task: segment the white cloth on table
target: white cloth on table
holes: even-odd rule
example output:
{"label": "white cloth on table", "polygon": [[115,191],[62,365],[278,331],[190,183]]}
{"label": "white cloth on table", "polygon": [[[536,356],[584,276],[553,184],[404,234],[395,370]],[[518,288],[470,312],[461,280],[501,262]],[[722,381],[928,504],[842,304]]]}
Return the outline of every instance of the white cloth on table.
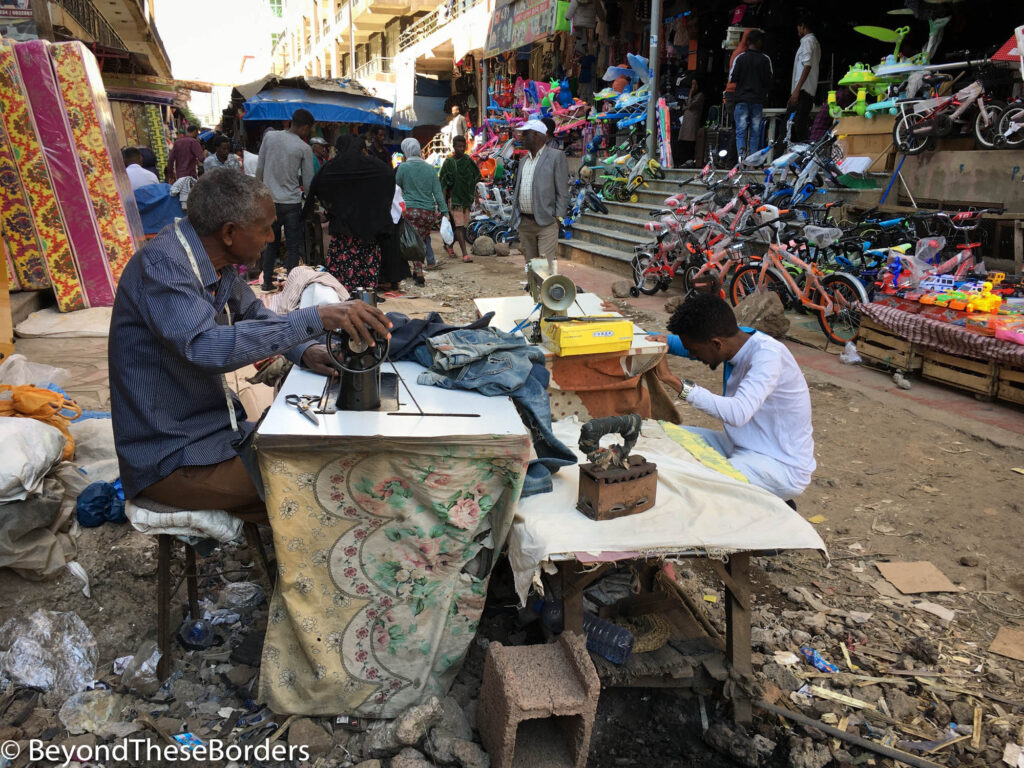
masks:
{"label": "white cloth on table", "polygon": [[333,303],[347,300],[350,295],[344,286],[330,273],[323,271],[318,271],[309,266],[301,265],[291,270],[280,293],[272,294],[268,303],[268,308],[277,313],[283,314],[307,305],[303,301],[306,296],[307,289],[313,285],[320,285],[332,291],[331,298]]}
{"label": "white cloth on table", "polygon": [[[550,563],[552,557],[580,552],[593,554],[623,552],[668,553],[689,551],[718,553],[784,549],[808,549],[826,552],[824,543],[811,524],[774,495],[758,487],[730,478],[699,463],[687,450],[667,436],[658,422],[646,421],[634,452],[657,464],[659,473],[655,507],[645,512],[608,521],[592,521],[576,509],[579,475],[579,465],[562,468],[553,477],[553,492],[520,499],[508,541],[508,554],[513,570],[517,594],[524,605],[532,584],[539,583],[540,569]],[[573,417],[553,424],[553,431],[560,441],[576,450],[581,423]]]}

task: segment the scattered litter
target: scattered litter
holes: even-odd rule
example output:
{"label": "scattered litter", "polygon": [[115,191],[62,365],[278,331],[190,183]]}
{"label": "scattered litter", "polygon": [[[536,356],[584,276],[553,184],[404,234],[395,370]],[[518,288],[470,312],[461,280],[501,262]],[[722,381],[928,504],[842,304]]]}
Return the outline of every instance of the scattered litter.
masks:
{"label": "scattered litter", "polygon": [[141,729],[141,723],[126,721],[134,705],[133,698],[105,690],[98,689],[78,693],[70,697],[61,707],[58,713],[60,720],[71,734],[91,733],[102,738],[120,739]]}
{"label": "scattered litter", "polygon": [[911,390],[911,383],[902,372],[896,371],[893,375],[893,380],[897,387],[903,390]]}
{"label": "scattered litter", "polygon": [[247,614],[265,601],[264,591],[259,584],[244,581],[230,583],[224,588],[222,604],[225,608],[243,614]]}
{"label": "scattered litter", "polygon": [[1004,626],[999,628],[994,640],[989,648],[990,652],[1006,657],[1021,661],[1024,661],[1024,630],[1014,629]]}
{"label": "scattered litter", "polygon": [[823,523],[828,519],[823,515],[819,514],[809,518],[808,521],[814,524],[819,524]]}
{"label": "scattered litter", "polygon": [[1015,743],[1007,743],[1004,748],[1002,759],[1005,764],[1014,768],[1024,768],[1024,751],[1020,745]]}
{"label": "scattered litter", "polygon": [[1014,472],[1016,473],[1024,475],[1024,468],[1016,467],[1010,469]]}
{"label": "scattered litter", "polygon": [[194,749],[204,745],[203,741],[192,733],[190,732],[186,732],[173,735],[172,737],[177,743],[190,749]]}
{"label": "scattered litter", "polygon": [[914,594],[930,592],[956,592],[957,588],[950,581],[934,564],[928,561],[902,562],[897,561],[891,562],[880,561],[874,563],[884,578],[904,594]]}
{"label": "scattered litter", "polygon": [[955,616],[955,611],[938,604],[931,602],[918,602],[911,605],[915,608],[933,614],[945,622],[951,622]]}
{"label": "scattered litter", "polygon": [[115,661],[115,673],[117,673],[117,662],[126,659],[121,672],[121,684],[127,690],[131,690],[144,695],[151,695],[161,686],[157,676],[157,667],[161,654],[155,640],[145,640],[132,657],[123,657]]}
{"label": "scattered litter", "polygon": [[816,697],[838,702],[858,709],[875,709],[874,705],[868,702],[848,696],[817,686],[812,685],[809,690],[812,695]]}
{"label": "scattered litter", "polygon": [[838,673],[840,669],[823,658],[817,650],[805,646],[800,648],[801,653],[809,663],[821,672],[832,673]]}
{"label": "scattered litter", "polygon": [[857,350],[855,342],[850,341],[845,344],[844,351],[839,354],[839,359],[843,364],[852,365],[863,362],[863,361]]}
{"label": "scattered litter", "polygon": [[799,657],[794,653],[787,651],[776,651],[774,654],[774,659],[775,663],[785,666],[789,666],[797,664],[799,661]]}
{"label": "scattered litter", "polygon": [[702,597],[704,601],[710,603],[717,603],[718,599],[716,595],[706,594]]}
{"label": "scattered litter", "polygon": [[85,688],[95,677],[98,652],[95,639],[83,621],[74,612],[55,612],[39,609],[27,618],[11,618],[0,627],[0,649],[6,649],[0,653],[0,671],[16,683],[67,697]]}

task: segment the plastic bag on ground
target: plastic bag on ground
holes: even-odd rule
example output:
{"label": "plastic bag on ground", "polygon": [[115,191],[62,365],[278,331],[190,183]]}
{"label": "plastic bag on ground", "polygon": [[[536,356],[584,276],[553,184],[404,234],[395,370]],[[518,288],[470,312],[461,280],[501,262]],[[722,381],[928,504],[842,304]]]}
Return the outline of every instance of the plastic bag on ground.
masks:
{"label": "plastic bag on ground", "polygon": [[104,688],[82,692],[72,696],[61,706],[58,715],[70,734],[92,733],[101,738],[122,739],[126,736],[142,729],[141,722],[129,721],[135,703],[131,697],[115,693]]}
{"label": "plastic bag on ground", "polygon": [[85,623],[74,612],[56,612],[40,609],[28,617],[11,618],[0,627],[0,673],[18,684],[35,688],[66,698],[79,691],[94,680],[98,653],[96,641]]}
{"label": "plastic bag on ground", "polygon": [[151,695],[161,686],[157,678],[157,667],[161,654],[154,640],[148,639],[141,644],[133,657],[128,658],[121,676],[122,686],[127,690],[132,690],[144,695]]}
{"label": "plastic bag on ground", "polygon": [[0,366],[0,384],[8,384],[13,386],[28,385],[43,387],[47,384],[52,383],[62,387],[66,385],[70,379],[70,374],[68,370],[38,363],[29,362],[24,355],[14,354],[7,358]]}
{"label": "plastic bag on ground", "polygon": [[0,503],[23,500],[40,490],[45,477],[60,461],[65,449],[66,438],[57,428],[32,418],[0,418],[0,445],[4,446],[0,454]]}

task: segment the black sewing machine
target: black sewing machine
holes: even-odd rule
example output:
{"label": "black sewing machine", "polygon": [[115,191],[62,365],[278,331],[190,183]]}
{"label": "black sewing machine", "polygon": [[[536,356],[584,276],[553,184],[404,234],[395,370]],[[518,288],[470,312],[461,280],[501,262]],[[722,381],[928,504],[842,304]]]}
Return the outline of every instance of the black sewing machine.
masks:
{"label": "black sewing machine", "polygon": [[[333,413],[337,411],[397,411],[399,407],[398,392],[398,376],[394,373],[382,373],[381,367],[387,358],[390,340],[377,336],[375,346],[368,346],[362,339],[354,338],[343,331],[332,330],[327,333],[326,346],[333,365],[341,375],[329,380],[322,399],[320,411],[324,413]],[[373,306],[377,306],[377,296],[372,290],[356,289],[351,298],[361,300]]]}

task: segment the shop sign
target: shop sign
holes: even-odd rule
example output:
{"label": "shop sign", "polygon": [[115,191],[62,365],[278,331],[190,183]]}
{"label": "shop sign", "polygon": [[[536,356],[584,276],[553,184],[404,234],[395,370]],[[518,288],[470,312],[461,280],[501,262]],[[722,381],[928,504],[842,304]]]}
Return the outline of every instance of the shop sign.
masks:
{"label": "shop sign", "polygon": [[534,41],[546,37],[555,31],[555,13],[557,5],[556,0],[517,0],[495,9],[491,18],[486,45],[486,56],[492,56],[508,51],[517,49]]}
{"label": "shop sign", "polygon": [[0,0],[0,36],[14,41],[22,41],[34,39],[38,37],[32,9],[32,0]]}

